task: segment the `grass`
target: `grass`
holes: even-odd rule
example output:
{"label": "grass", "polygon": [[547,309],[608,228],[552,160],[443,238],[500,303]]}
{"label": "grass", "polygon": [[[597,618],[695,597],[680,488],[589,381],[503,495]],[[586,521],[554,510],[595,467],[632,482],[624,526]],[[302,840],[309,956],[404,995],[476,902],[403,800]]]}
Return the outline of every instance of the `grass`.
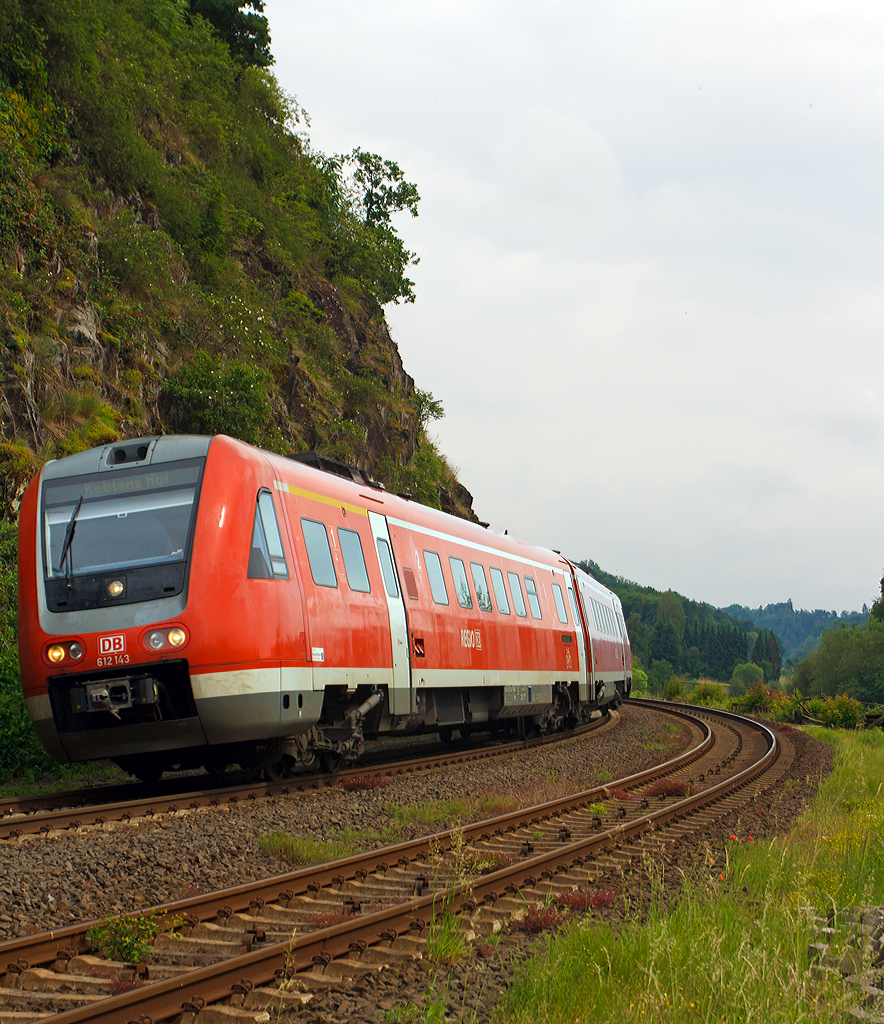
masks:
{"label": "grass", "polygon": [[306,837],[293,836],[281,831],[277,831],[265,836],[260,836],[257,840],[259,849],[264,853],[281,858],[291,865],[306,866],[348,857],[361,852],[362,847],[355,842],[331,841],[319,841]]}
{"label": "grass", "polygon": [[645,733],[644,741],[640,744],[644,749],[656,751],[668,750],[677,739],[678,727],[675,723],[670,722],[666,722],[652,735]]}
{"label": "grass", "polygon": [[9,781],[0,785],[0,799],[43,795],[87,787],[117,784],[131,781],[128,775],[109,761],[95,761],[65,765],[58,765],[61,774],[31,781],[19,779]]}
{"label": "grass", "polygon": [[884,733],[877,731],[853,733],[807,730],[836,747],[835,770],[823,784],[814,803],[789,834],[767,841],[749,839],[750,831],[736,821],[720,840],[724,851],[702,860],[702,868],[671,897],[662,874],[651,873],[649,910],[643,915],[636,904],[616,926],[588,919],[572,922],[555,935],[545,935],[543,951],[526,965],[500,1006],[499,1021],[514,1024],[531,1021],[659,1022],[666,1024],[737,1022],[825,1022],[845,1019],[846,1009],[858,1003],[858,995],[836,975],[812,973],[808,945],[821,940],[807,910],[832,911],[840,932],[825,939],[837,949],[845,940],[842,912],[853,906],[879,903],[884,886]]}

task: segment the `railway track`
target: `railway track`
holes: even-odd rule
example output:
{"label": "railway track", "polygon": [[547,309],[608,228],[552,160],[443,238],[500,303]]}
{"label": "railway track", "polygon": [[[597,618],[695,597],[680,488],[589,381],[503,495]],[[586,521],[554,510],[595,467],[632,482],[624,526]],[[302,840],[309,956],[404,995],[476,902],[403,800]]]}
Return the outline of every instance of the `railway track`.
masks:
{"label": "railway track", "polygon": [[283,796],[331,785],[343,777],[351,778],[380,773],[393,776],[439,769],[492,757],[509,755],[515,750],[529,749],[583,736],[611,725],[612,717],[607,711],[604,716],[568,733],[482,746],[460,746],[436,755],[384,761],[381,753],[332,774],[314,774],[288,777],[274,782],[235,777],[229,785],[186,789],[187,779],[168,780],[173,784],[151,789],[147,795],[132,796],[132,791],[144,789],[140,784],[127,784],[73,792],[10,799],[0,802],[0,840],[59,829],[96,825],[179,810]]}
{"label": "railway track", "polygon": [[[52,1015],[54,1024],[94,1021],[104,1024],[180,1019],[183,1024],[215,1024],[219,1020],[258,1020],[269,1006],[282,1011],[343,980],[422,953],[428,930],[442,907],[463,914],[464,928],[485,935],[528,902],[557,892],[581,888],[625,869],[630,861],[694,830],[709,831],[713,822],[775,782],[785,769],[790,750],[775,733],[746,718],[698,709],[686,713],[662,702],[648,702],[689,723],[694,739],[679,757],[648,771],[545,804],[452,831],[222,891],[163,905],[158,911],[168,920],[185,917],[177,936],[161,936],[146,967],[102,961],[90,954],[85,924],[0,945],[0,1024],[25,1024]],[[647,792],[652,781],[666,778],[690,793],[676,797],[672,784]],[[483,860],[496,870],[476,876],[473,868]],[[208,1009],[220,999],[227,1003],[222,1009]]]}

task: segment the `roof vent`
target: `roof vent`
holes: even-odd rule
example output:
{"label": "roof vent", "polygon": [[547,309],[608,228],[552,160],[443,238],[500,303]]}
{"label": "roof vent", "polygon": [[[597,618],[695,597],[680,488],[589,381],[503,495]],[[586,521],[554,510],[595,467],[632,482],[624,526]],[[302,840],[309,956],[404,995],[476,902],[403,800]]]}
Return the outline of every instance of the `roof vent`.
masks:
{"label": "roof vent", "polygon": [[384,485],[373,478],[368,472],[355,467],[348,466],[314,452],[304,452],[302,453],[291,453],[287,457],[292,460],[319,470],[339,476],[352,481],[360,485],[371,487],[380,490],[384,490]]}

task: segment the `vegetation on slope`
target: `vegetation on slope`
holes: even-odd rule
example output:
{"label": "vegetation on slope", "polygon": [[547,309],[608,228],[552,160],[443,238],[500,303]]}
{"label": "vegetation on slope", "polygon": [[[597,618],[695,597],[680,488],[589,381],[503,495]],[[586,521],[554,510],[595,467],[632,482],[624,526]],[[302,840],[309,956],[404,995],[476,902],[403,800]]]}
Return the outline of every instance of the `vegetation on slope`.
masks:
{"label": "vegetation on slope", "polygon": [[751,620],[757,627],[772,630],[776,633],[783,646],[785,658],[795,664],[816,648],[823,631],[834,626],[859,624],[867,618],[870,609],[864,604],[860,612],[841,611],[840,615],[834,611],[795,609],[791,600],[753,609],[738,605],[727,606],[723,611],[739,620]]}
{"label": "vegetation on slope", "polygon": [[416,261],[392,225],[397,212],[417,216],[418,192],[394,162],[359,149],[346,156],[324,156],[309,145],[306,117],[294,99],[285,95],[267,67],[272,61],[262,4],[231,0],[0,0],[0,355],[4,376],[0,420],[0,519],[13,520],[20,490],[43,461],[123,437],[162,432],[224,432],[280,452],[310,449],[369,469],[392,489],[410,491],[416,499],[471,517],[470,500],[424,431],[443,408],[407,376],[383,319],[383,305],[415,298],[408,270]]}
{"label": "vegetation on slope", "polygon": [[[620,596],[633,652],[640,667],[648,670],[657,689],[661,689],[671,674],[730,682],[741,690],[753,685],[752,670],[761,671],[763,680],[774,684],[782,674],[791,672],[793,685],[805,694],[827,696],[842,694],[873,704],[884,699],[884,585],[882,578],[882,595],[870,611],[864,604],[862,613],[795,612],[790,601],[754,611],[736,604],[720,610],[685,598],[672,591],[660,592],[606,572],[589,560],[578,564]],[[788,640],[784,641],[778,629],[782,627]]]}
{"label": "vegetation on slope", "polygon": [[781,647],[775,634],[769,630],[758,630],[751,621],[738,620],[726,612],[704,603],[688,599],[670,590],[664,593],[605,572],[593,561],[577,563],[620,597],[633,654],[639,666],[650,670],[657,683],[662,686],[669,674],[680,673],[694,678],[701,677],[730,682],[737,667],[750,662],[760,667],[767,681],[778,680],[782,666]]}

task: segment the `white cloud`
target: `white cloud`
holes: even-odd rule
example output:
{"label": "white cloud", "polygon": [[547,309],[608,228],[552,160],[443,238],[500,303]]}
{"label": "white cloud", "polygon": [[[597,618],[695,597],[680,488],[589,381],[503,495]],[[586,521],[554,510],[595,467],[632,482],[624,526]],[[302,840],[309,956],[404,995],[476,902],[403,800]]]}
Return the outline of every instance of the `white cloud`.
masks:
{"label": "white cloud", "polygon": [[857,608],[874,597],[884,560],[884,417],[881,199],[882,157],[881,6],[860,0],[840,4],[761,0],[726,6],[683,0],[674,5],[493,2],[365,5],[335,0],[309,12],[267,0],[277,75],[313,116],[313,142],[328,153],[360,145],[395,159],[421,192],[420,219],[399,225],[407,246],[419,253],[416,305],[388,311],[408,371],[446,406],[439,441],[492,525],[650,584],[721,604],[793,600],[797,607]]}

